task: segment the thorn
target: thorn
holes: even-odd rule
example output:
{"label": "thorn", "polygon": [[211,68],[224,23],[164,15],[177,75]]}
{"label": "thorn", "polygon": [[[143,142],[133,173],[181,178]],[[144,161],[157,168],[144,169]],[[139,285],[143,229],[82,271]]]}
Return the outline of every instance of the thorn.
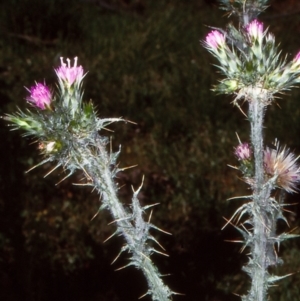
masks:
{"label": "thorn", "polygon": [[45,175],[44,174],[44,178],[45,178],[55,170],[62,165],[60,164],[57,165]]}
{"label": "thorn", "polygon": [[236,101],[237,97],[233,102],[234,105],[237,106],[241,113],[248,119],[248,117],[244,112]]}
{"label": "thorn", "polygon": [[176,295],[180,295],[185,296],[186,294],[181,293],[173,291],[172,290],[172,294]]}
{"label": "thorn", "polygon": [[93,187],[95,186],[91,183],[86,183],[82,184],[78,183],[72,183],[72,185],[77,186],[93,186]]}
{"label": "thorn", "polygon": [[[114,236],[115,236],[116,233],[117,235],[117,231],[115,231],[115,232],[103,241],[103,243],[105,243],[109,240]],[[100,212],[98,211],[95,216]]]}
{"label": "thorn", "polygon": [[153,225],[151,225],[151,227],[163,233],[170,235],[173,235],[169,232],[165,231],[158,227]]}
{"label": "thorn", "polygon": [[119,190],[125,186],[127,185],[125,184],[123,185],[119,187],[118,186],[118,190]]}
{"label": "thorn", "polygon": [[[241,233],[244,238],[245,238],[246,234],[245,236],[246,233],[248,236],[248,232],[247,234],[244,230],[241,229],[237,226],[231,223],[231,221],[229,221],[225,224],[227,225],[230,224],[231,225],[235,228]],[[225,219],[227,222],[227,220],[224,216],[223,219]],[[222,231],[224,228],[223,226]]]}
{"label": "thorn", "polygon": [[133,265],[130,263],[117,269],[115,269],[115,271],[119,271],[126,268],[127,267]]}
{"label": "thorn", "polygon": [[[32,142],[28,145],[31,145],[39,142],[39,140],[36,140]],[[29,92],[30,92],[30,91],[29,90]]]}
{"label": "thorn", "polygon": [[[291,203],[287,204],[280,204],[281,207],[292,206],[298,205],[298,203]],[[292,213],[293,213],[293,212],[292,211]]]}
{"label": "thorn", "polygon": [[78,180],[80,181],[86,180],[86,177],[83,177]]}
{"label": "thorn", "polygon": [[[247,246],[246,244],[240,249],[240,253],[243,253],[244,251]],[[250,255],[250,254],[249,253],[249,255]]]}
{"label": "thorn", "polygon": [[243,228],[248,235],[250,236],[251,234],[248,230],[244,225],[245,224],[241,224],[241,228],[242,226]]}
{"label": "thorn", "polygon": [[153,210],[151,210],[148,221],[149,224],[152,216]]}
{"label": "thorn", "polygon": [[126,119],[124,119],[124,121],[132,124],[137,125],[137,123]]}
{"label": "thorn", "polygon": [[64,169],[66,167],[71,159],[70,157],[65,163],[63,167]]}
{"label": "thorn", "polygon": [[131,217],[126,217],[118,219],[117,219],[107,224],[110,225],[117,222],[125,220],[131,219]]}
{"label": "thorn", "polygon": [[233,221],[236,215],[239,214],[239,213],[242,209],[248,205],[248,203],[245,204],[241,206],[241,207],[237,209],[230,219],[228,221],[224,216],[223,219],[224,219],[228,222],[220,229],[222,230],[229,224],[234,225],[230,222]]}
{"label": "thorn", "polygon": [[247,198],[251,199],[253,196],[254,195],[250,195],[248,196],[240,196],[228,198],[226,201],[228,201],[238,199],[247,199]]}
{"label": "thorn", "polygon": [[147,205],[142,208],[145,210],[146,210],[152,207],[159,205],[161,203],[154,203],[156,204]]}
{"label": "thorn", "polygon": [[92,177],[90,176],[83,166],[81,166],[81,167],[85,174],[88,180],[93,181]]}
{"label": "thorn", "polygon": [[121,253],[125,251],[126,249],[126,248],[124,245],[121,249],[121,250],[116,257],[111,263],[111,265],[115,263],[118,258],[120,257]]}
{"label": "thorn", "polygon": [[138,299],[142,299],[143,298],[149,294],[148,290],[147,292],[138,298]]}
{"label": "thorn", "polygon": [[237,133],[237,132],[234,133],[236,134],[239,144],[242,144],[240,139]]}
{"label": "thorn", "polygon": [[100,128],[113,133],[114,131],[109,129],[105,127]]}
{"label": "thorn", "polygon": [[69,174],[57,183],[55,185],[57,186],[58,185],[70,176],[72,175],[72,172],[69,173]]}
{"label": "thorn", "polygon": [[138,166],[137,163],[136,165],[128,166],[129,167],[120,168],[119,171],[122,171],[133,168]]}
{"label": "thorn", "polygon": [[99,214],[100,210],[99,209],[93,217],[92,217],[90,221],[93,221],[95,217]]}
{"label": "thorn", "polygon": [[229,164],[227,164],[227,166],[236,170],[239,170],[239,168],[235,166],[233,166]]}
{"label": "thorn", "polygon": [[162,274],[159,276],[164,277],[172,276],[172,274]]}
{"label": "thorn", "polygon": [[145,179],[144,175],[143,175],[141,184],[137,190],[134,190],[133,186],[131,186],[134,193],[135,194],[137,195],[141,189],[143,185],[144,181],[144,177]]}
{"label": "thorn", "polygon": [[244,241],[240,240],[224,240],[225,242],[236,243],[244,243]]}
{"label": "thorn", "polygon": [[34,166],[29,169],[30,170],[25,171],[25,173],[27,173],[31,171],[37,167],[38,167],[48,162],[50,160],[48,159],[45,160]]}
{"label": "thorn", "polygon": [[110,137],[110,154],[112,154],[112,137]]}
{"label": "thorn", "polygon": [[165,248],[152,236],[150,236],[150,239],[157,243],[165,252]]}
{"label": "thorn", "polygon": [[[295,227],[288,232],[287,233],[287,234],[291,234],[293,232],[297,229],[298,229],[298,226]],[[293,234],[296,235],[298,234]]]}
{"label": "thorn", "polygon": [[295,212],[291,210],[289,210],[282,208],[283,211],[294,214]]}
{"label": "thorn", "polygon": [[169,255],[165,253],[159,251],[153,248],[151,250],[156,253],[160,254],[164,256],[169,257]]}
{"label": "thorn", "polygon": [[228,224],[232,224],[231,221],[233,219],[233,215],[230,220],[229,220],[224,217],[223,218],[226,222],[226,223],[221,229],[221,230],[225,229],[225,226],[226,228]]}

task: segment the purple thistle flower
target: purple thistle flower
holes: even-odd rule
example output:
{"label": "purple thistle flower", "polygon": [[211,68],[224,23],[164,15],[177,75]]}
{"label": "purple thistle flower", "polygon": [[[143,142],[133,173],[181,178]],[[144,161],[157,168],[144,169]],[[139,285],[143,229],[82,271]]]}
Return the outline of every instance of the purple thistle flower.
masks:
{"label": "purple thistle flower", "polygon": [[280,148],[278,142],[275,142],[276,149],[274,149],[267,147],[264,153],[264,168],[266,174],[272,177],[277,175],[276,184],[277,186],[282,188],[288,192],[296,192],[297,188],[297,184],[300,183],[300,171],[299,166],[296,162],[298,158],[296,158],[294,154],[289,151],[286,147]]}
{"label": "purple thistle flower", "polygon": [[205,42],[207,47],[211,48],[216,49],[219,47],[223,46],[225,43],[225,36],[220,32],[216,30],[212,30],[206,37]]}
{"label": "purple thistle flower", "polygon": [[79,84],[81,81],[84,75],[84,71],[82,66],[77,66],[77,62],[78,58],[76,56],[74,59],[74,64],[71,68],[70,59],[65,59],[67,60],[67,64],[63,62],[63,57],[61,57],[61,65],[59,68],[55,69],[55,71],[59,79],[66,83],[69,87],[75,82]]}
{"label": "purple thistle flower", "polygon": [[234,153],[238,159],[239,160],[246,160],[250,159],[252,152],[248,143],[242,143],[244,144],[239,144],[235,149]]}
{"label": "purple thistle flower", "polygon": [[263,23],[260,22],[255,19],[247,25],[246,29],[249,35],[255,39],[258,39],[262,37],[263,35]]}
{"label": "purple thistle flower", "polygon": [[31,87],[30,89],[25,88],[30,92],[30,96],[27,98],[25,99],[33,103],[34,105],[43,110],[50,105],[52,96],[50,90],[45,84],[37,83],[36,84],[36,85]]}

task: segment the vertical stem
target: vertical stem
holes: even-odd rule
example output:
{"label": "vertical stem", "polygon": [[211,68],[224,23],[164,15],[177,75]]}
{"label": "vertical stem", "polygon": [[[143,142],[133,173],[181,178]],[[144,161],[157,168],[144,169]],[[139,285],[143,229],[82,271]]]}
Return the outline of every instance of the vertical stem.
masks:
{"label": "vertical stem", "polygon": [[264,108],[265,106],[259,98],[249,102],[249,110],[251,121],[251,139],[253,147],[254,156],[255,162],[255,166],[254,189],[254,195],[258,196],[260,194],[264,180],[263,156],[263,135],[262,130],[263,126]]}
{"label": "vertical stem", "polygon": [[253,187],[253,206],[251,219],[253,226],[253,234],[251,246],[251,258],[245,269],[251,277],[252,282],[249,294],[245,300],[250,301],[266,301],[267,297],[268,277],[269,279],[268,267],[274,263],[274,256],[272,236],[276,226],[273,222],[271,205],[269,200],[272,187],[272,182],[265,182],[264,176],[263,153],[263,122],[265,105],[263,97],[256,95],[257,97],[249,102],[249,111],[251,127],[251,137],[253,148],[255,164],[255,171]]}

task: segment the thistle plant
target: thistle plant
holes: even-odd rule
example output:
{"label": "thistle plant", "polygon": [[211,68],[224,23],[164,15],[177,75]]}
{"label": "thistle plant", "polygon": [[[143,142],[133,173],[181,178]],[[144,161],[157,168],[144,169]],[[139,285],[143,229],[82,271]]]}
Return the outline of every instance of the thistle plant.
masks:
{"label": "thistle plant", "polygon": [[82,66],[77,66],[77,58],[75,58],[73,67],[69,58],[66,64],[61,57],[61,66],[55,69],[58,81],[57,92],[53,91],[44,83],[37,83],[28,90],[29,94],[27,100],[31,107],[25,111],[20,110],[14,114],[8,114],[4,117],[14,128],[24,131],[24,136],[31,136],[38,142],[38,147],[44,158],[41,162],[29,170],[48,162],[54,162],[54,168],[48,172],[46,176],[61,166],[67,173],[61,182],[79,170],[83,173],[83,181],[75,185],[89,186],[98,192],[101,198],[101,204],[99,211],[106,208],[111,213],[116,230],[109,238],[115,235],[124,237],[125,242],[116,259],[124,252],[128,253],[130,257],[129,263],[124,267],[133,266],[142,271],[146,278],[148,285],[148,290],[145,295],[151,295],[153,301],[168,301],[173,293],[163,282],[160,274],[150,258],[153,253],[166,254],[156,249],[154,243],[164,250],[157,240],[148,232],[152,229],[158,230],[168,234],[151,223],[151,210],[148,221],[144,219],[144,212],[157,204],[141,206],[138,199],[138,194],[141,187],[133,191],[132,202],[129,209],[118,200],[118,186],[115,181],[116,175],[123,169],[118,167],[117,161],[121,148],[116,152],[108,151],[109,138],[101,134],[107,126],[115,122],[127,121],[121,118],[98,118],[92,102],[83,102],[83,96],[82,83],[85,76]]}
{"label": "thistle plant", "polygon": [[[234,152],[239,162],[238,170],[242,173],[244,181],[251,187],[252,195],[237,197],[248,201],[237,209],[226,225],[230,223],[242,234],[244,247],[249,250],[247,264],[242,268],[249,276],[251,280],[251,285],[247,294],[241,297],[243,301],[268,301],[268,288],[281,279],[287,276],[277,276],[270,273],[269,268],[282,263],[277,253],[281,242],[297,236],[285,233],[277,234],[276,228],[279,219],[287,221],[283,214],[285,193],[293,193],[297,191],[297,185],[300,181],[300,169],[295,155],[285,146],[281,146],[277,139],[272,147],[265,147],[263,131],[264,117],[268,106],[274,104],[279,94],[290,89],[300,82],[300,51],[290,62],[286,57],[282,58],[274,37],[265,27],[263,23],[257,20],[257,16],[266,8],[267,0],[220,0],[221,8],[238,17],[239,23],[236,29],[231,23],[226,30],[215,29],[210,32],[203,43],[207,50],[217,59],[219,68],[224,77],[213,89],[219,93],[234,95],[233,103],[248,119],[251,129],[249,142],[240,142]],[[244,112],[240,106],[241,101],[248,103],[248,113]]]}

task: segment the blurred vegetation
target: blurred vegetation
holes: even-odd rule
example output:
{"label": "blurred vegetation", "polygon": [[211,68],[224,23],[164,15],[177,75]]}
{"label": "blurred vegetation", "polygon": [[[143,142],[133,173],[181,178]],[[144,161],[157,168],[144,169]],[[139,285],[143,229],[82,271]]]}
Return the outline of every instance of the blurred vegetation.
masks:
{"label": "blurred vegetation", "polygon": [[[248,136],[248,124],[238,110],[231,105],[232,98],[214,95],[210,90],[218,78],[212,57],[205,51],[199,42],[210,29],[206,26],[224,27],[228,20],[218,8],[216,1],[144,0],[1,0],[0,8],[0,114],[15,112],[16,107],[25,108],[26,87],[30,87],[35,81],[44,81],[51,86],[56,81],[53,67],[59,65],[59,56],[70,57],[78,56],[80,64],[88,71],[85,81],[85,100],[92,99],[102,117],[124,117],[138,124],[118,124],[102,134],[111,136],[114,149],[122,144],[121,167],[139,165],[119,174],[120,196],[125,203],[129,202],[132,193],[131,186],[138,187],[144,174],[146,179],[140,197],[142,204],[159,203],[151,217],[154,224],[172,233],[172,237],[154,233],[170,254],[170,258],[153,257],[161,272],[173,274],[165,279],[172,289],[186,296],[175,296],[174,300],[232,301],[240,299],[232,293],[241,294],[247,289],[248,279],[240,269],[247,256],[239,253],[239,246],[225,241],[239,239],[238,234],[230,226],[221,232],[222,226],[235,210],[238,201],[225,201],[230,197],[249,193],[236,172],[226,165],[236,165],[232,149],[237,143],[235,132],[245,141]],[[122,238],[114,238],[103,245],[103,241],[114,231],[110,216],[104,211],[91,221],[99,206],[99,197],[90,191],[71,184],[80,180],[80,174],[56,186],[64,174],[63,169],[44,179],[44,175],[53,167],[46,165],[27,174],[23,173],[41,160],[33,140],[21,138],[21,133],[11,132],[5,123],[1,121],[0,208],[0,299],[9,301],[24,300],[34,301],[63,300],[136,300],[147,290],[144,281],[138,271],[129,268],[118,272],[113,271],[127,261],[125,256],[110,266],[122,245]],[[299,90],[294,90],[278,100],[278,104],[269,108],[266,123],[266,140],[271,143],[276,137],[296,152],[300,153]],[[261,16],[277,38],[288,57],[292,57],[300,49],[300,7],[298,1],[273,0],[269,9]],[[273,292],[275,301],[299,300],[300,296],[298,273],[284,280]],[[299,270],[299,242],[295,241],[283,246],[281,253],[286,263],[277,272],[281,275]],[[286,213],[292,228],[299,225],[299,206],[294,206],[294,213]],[[295,194],[288,199],[288,203],[298,203],[299,197]]]}

